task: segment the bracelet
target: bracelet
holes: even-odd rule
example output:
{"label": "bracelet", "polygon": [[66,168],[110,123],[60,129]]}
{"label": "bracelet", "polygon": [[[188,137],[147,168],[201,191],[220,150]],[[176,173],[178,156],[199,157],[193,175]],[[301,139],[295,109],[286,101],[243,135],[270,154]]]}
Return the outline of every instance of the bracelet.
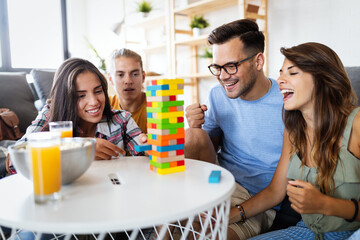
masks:
{"label": "bracelet", "polygon": [[242,206],[243,205],[240,205],[236,204],[235,207],[237,207],[239,209],[241,218],[240,221],[241,224],[245,223],[245,222],[247,219],[245,212]]}
{"label": "bracelet", "polygon": [[355,207],[355,211],[354,215],[352,219],[344,219],[348,222],[353,222],[357,217],[359,210],[359,208],[358,201],[352,198],[351,201],[354,203]]}

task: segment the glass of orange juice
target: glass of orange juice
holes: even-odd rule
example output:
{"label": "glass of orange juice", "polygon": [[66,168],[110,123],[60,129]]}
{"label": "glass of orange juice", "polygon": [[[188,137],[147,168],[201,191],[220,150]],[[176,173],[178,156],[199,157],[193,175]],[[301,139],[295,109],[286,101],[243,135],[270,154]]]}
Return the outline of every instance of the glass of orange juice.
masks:
{"label": "glass of orange juice", "polygon": [[72,121],[57,121],[55,122],[50,122],[49,124],[50,128],[50,132],[61,132],[61,138],[69,137],[73,137],[73,125]]}
{"label": "glass of orange juice", "polygon": [[31,162],[31,170],[33,183],[35,203],[39,203],[41,204],[58,200],[61,198],[60,192],[61,188],[61,165],[60,142],[60,132],[39,132],[30,134],[28,138],[28,146]]}

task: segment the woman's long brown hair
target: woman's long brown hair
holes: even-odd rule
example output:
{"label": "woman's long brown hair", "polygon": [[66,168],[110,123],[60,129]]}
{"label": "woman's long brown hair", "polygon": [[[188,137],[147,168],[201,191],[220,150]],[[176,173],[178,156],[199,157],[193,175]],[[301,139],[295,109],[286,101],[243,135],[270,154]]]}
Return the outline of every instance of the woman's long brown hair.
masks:
{"label": "woman's long brown hair", "polygon": [[[334,190],[334,182],[333,175],[337,166],[340,149],[340,142],[342,138],[348,117],[351,112],[357,105],[357,98],[352,88],[350,81],[342,63],[337,54],[330,48],[322,44],[310,42],[290,48],[281,48],[281,53],[295,65],[303,71],[309,73],[313,76],[314,84],[313,98],[315,103],[314,108],[314,142],[311,152],[311,156],[316,165],[319,174],[318,175],[316,181],[322,192],[328,194]],[[296,110],[289,111],[283,110],[283,118],[286,129],[289,131],[291,141],[293,145],[293,152],[298,152],[302,158],[302,166],[306,162],[307,148],[306,123],[300,111]]]}
{"label": "woman's long brown hair", "polygon": [[107,117],[107,122],[111,122],[112,113],[107,91],[108,88],[106,79],[102,73],[90,62],[84,59],[76,58],[70,58],[63,62],[56,72],[55,74],[49,101],[50,107],[50,116],[49,121],[73,121],[73,133],[74,137],[78,136],[78,127],[80,120],[77,111],[77,104],[78,98],[76,92],[76,80],[78,75],[85,72],[91,72],[98,76],[105,95],[105,106],[103,114]]}

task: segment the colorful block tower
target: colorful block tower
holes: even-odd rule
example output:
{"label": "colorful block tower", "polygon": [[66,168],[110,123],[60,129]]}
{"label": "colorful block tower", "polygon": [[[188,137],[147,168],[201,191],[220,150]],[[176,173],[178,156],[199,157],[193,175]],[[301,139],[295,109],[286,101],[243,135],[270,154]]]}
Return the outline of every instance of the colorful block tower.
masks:
{"label": "colorful block tower", "polygon": [[148,145],[143,146],[139,146],[142,151],[148,150],[150,162],[150,169],[155,172],[162,175],[167,174],[184,171],[185,170],[184,159],[184,106],[184,101],[178,99],[178,95],[183,94],[184,86],[184,79],[162,79],[151,81],[150,86],[147,86],[146,90],[147,102],[147,117]]}

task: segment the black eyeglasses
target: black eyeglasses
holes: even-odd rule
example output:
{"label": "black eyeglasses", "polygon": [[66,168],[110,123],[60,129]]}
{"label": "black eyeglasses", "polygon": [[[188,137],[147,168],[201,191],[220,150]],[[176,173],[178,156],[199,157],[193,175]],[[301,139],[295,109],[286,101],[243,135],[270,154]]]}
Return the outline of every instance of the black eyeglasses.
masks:
{"label": "black eyeglasses", "polygon": [[227,74],[231,75],[236,74],[238,70],[238,66],[242,63],[252,58],[257,55],[257,53],[255,54],[250,56],[244,59],[237,62],[233,62],[227,63],[222,66],[220,66],[216,64],[212,64],[208,66],[209,69],[211,73],[215,76],[220,76],[221,72],[221,69],[224,69]]}

